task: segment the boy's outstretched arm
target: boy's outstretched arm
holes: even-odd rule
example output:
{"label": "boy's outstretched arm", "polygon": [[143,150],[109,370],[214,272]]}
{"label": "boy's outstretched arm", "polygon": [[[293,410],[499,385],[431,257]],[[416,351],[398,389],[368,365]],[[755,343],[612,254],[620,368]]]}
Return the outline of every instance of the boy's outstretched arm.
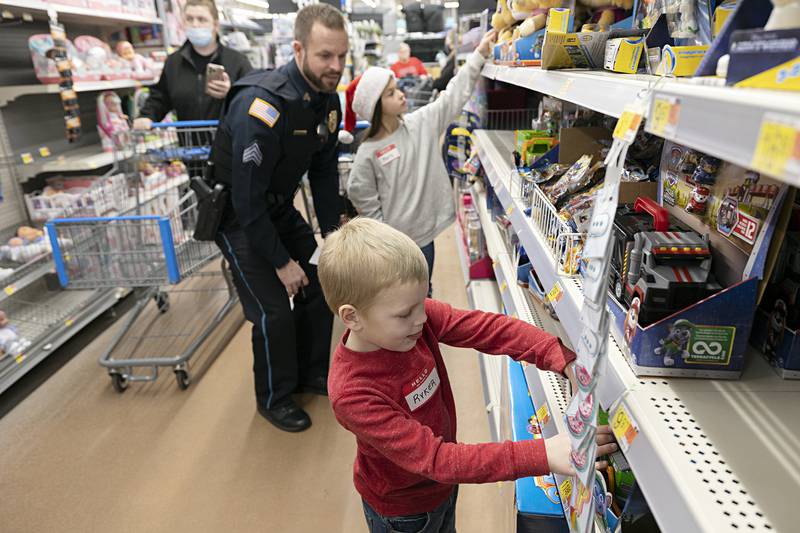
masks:
{"label": "boy's outstretched arm", "polygon": [[332,405],[337,420],[361,441],[373,448],[402,469],[441,483],[482,483],[511,480],[533,475],[542,475],[550,472],[544,439],[501,443],[467,444],[446,442],[429,428],[413,418],[381,393],[365,385],[352,387],[345,396],[334,399]]}
{"label": "boy's outstretched arm", "polygon": [[561,343],[559,338],[525,322],[500,314],[455,309],[446,303],[428,299],[425,304],[428,321],[440,342],[456,347],[473,348],[487,354],[507,355],[518,361],[524,361],[534,364],[539,368],[565,375],[566,366],[575,359],[575,354]]}

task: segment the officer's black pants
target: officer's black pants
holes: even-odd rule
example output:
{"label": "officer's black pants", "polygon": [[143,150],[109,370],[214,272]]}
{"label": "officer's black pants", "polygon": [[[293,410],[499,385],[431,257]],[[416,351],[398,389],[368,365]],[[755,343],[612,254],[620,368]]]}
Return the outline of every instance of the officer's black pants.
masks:
{"label": "officer's black pants", "polygon": [[300,264],[310,282],[294,299],[294,310],[291,309],[287,292],[272,265],[252,250],[242,229],[223,231],[218,234],[217,243],[230,265],[246,319],[253,324],[252,337],[256,400],[268,408],[279,403],[290,395],[298,385],[322,376],[327,376],[328,370],[333,316],[325,302],[317,275],[316,266],[308,264],[317,245],[312,230],[296,209],[289,207],[273,220],[281,240],[292,258]]}

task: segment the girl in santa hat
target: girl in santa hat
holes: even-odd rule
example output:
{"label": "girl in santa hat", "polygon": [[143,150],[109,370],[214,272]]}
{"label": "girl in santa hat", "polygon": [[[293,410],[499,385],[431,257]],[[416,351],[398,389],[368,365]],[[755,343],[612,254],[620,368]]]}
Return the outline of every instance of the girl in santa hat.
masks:
{"label": "girl in santa hat", "polygon": [[378,219],[407,234],[422,250],[428,262],[430,277],[434,260],[434,238],[454,223],[455,213],[449,179],[439,151],[439,141],[448,126],[458,115],[469,98],[478,79],[483,65],[492,50],[496,32],[490,31],[483,38],[475,51],[435,101],[409,114],[405,95],[398,89],[395,77],[391,70],[372,66],[363,73],[354,92],[352,108],[358,116],[371,122],[366,138],[358,148],[347,186],[348,196],[360,215]]}

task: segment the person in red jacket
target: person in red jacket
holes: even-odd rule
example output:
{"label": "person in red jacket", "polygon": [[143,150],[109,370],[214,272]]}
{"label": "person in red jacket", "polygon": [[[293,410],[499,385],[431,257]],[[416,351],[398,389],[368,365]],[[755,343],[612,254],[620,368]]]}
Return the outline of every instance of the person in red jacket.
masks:
{"label": "person in red jacket", "polygon": [[398,79],[409,77],[427,77],[428,74],[422,62],[417,58],[411,56],[409,44],[401,43],[398,52],[398,61],[393,64],[390,68]]}
{"label": "person in red jacket", "polygon": [[[569,377],[574,384],[573,362],[576,355],[553,336],[529,324],[503,315],[455,309],[445,303],[426,298],[428,287],[427,263],[420,249],[408,236],[374,219],[356,218],[326,238],[319,260],[318,274],[328,305],[341,318],[347,329],[333,355],[328,380],[328,391],[333,411],[340,424],[355,435],[358,444],[353,474],[355,486],[362,497],[366,519],[371,533],[395,531],[454,532],[457,489],[459,483],[486,483],[554,473],[572,475],[569,438],[565,433],[545,440],[475,444],[462,444],[456,440],[456,411],[450,381],[438,344],[475,349],[487,354],[502,354]],[[618,449],[607,425],[598,428],[598,457]]]}

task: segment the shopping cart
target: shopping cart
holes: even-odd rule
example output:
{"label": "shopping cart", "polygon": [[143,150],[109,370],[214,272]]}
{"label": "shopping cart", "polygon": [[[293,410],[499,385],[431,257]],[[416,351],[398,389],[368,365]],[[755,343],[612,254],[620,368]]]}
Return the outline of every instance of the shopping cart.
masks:
{"label": "shopping cart", "polygon": [[[137,289],[141,296],[99,361],[107,369],[116,391],[123,392],[131,381],[155,381],[160,367],[171,367],[181,390],[190,385],[188,362],[235,305],[238,299],[224,259],[218,272],[211,263],[222,255],[214,243],[196,241],[192,237],[198,214],[196,197],[188,184],[191,177],[202,173],[207,161],[217,122],[154,123],[152,132],[132,132],[130,146],[122,146],[119,160],[128,181],[130,208],[114,216],[59,218],[46,223],[59,281],[66,288],[120,287]],[[169,309],[176,301],[192,307],[188,316]],[[150,368],[150,373],[136,374],[135,368]]]}
{"label": "shopping cart", "polygon": [[408,105],[408,111],[412,112],[426,105],[434,100],[435,96],[431,78],[406,77],[398,80],[398,86],[405,94]]}

